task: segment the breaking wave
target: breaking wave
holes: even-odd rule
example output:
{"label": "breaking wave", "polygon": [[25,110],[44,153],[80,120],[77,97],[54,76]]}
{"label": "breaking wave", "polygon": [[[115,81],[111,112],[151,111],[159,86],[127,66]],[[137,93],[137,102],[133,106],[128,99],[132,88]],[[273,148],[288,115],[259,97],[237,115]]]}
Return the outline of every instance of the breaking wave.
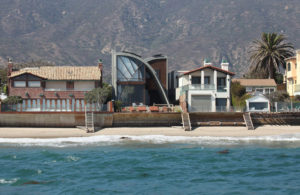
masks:
{"label": "breaking wave", "polygon": [[112,135],[95,136],[87,137],[80,137],[58,138],[45,139],[27,138],[0,138],[0,145],[19,146],[34,146],[57,147],[65,147],[84,146],[95,145],[99,146],[112,145],[116,145],[132,143],[162,144],[175,143],[189,144],[212,145],[236,145],[240,144],[263,143],[282,143],[286,142],[291,143],[300,143],[300,134],[292,134],[288,135],[265,136],[237,137],[221,137],[201,136],[197,137],[177,136],[151,135],[142,136]]}

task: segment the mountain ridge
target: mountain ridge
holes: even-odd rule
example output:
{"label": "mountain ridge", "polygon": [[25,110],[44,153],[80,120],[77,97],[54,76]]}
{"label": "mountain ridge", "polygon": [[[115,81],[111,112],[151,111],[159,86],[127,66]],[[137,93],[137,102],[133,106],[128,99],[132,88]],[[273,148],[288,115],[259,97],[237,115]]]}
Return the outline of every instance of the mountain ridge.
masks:
{"label": "mountain ridge", "polygon": [[187,2],[178,0],[98,0],[54,0],[50,1],[28,0],[2,0],[0,11],[0,62],[2,66],[6,65],[6,57],[12,57],[15,62],[25,62],[33,60],[44,60],[60,65],[92,65],[97,63],[97,59],[103,58],[105,74],[110,73],[110,53],[111,49],[132,51],[144,57],[148,57],[157,53],[163,53],[169,57],[169,70],[190,69],[202,66],[204,58],[210,58],[214,65],[219,65],[223,56],[231,63],[230,70],[237,73],[239,77],[249,68],[249,44],[255,39],[259,39],[262,32],[276,32],[286,34],[296,48],[300,48],[300,38],[298,34],[300,30],[300,4],[295,0],[282,1],[278,0],[265,1],[261,0],[254,0],[250,2],[246,0],[237,1],[227,0],[220,1],[216,0],[191,0]]}

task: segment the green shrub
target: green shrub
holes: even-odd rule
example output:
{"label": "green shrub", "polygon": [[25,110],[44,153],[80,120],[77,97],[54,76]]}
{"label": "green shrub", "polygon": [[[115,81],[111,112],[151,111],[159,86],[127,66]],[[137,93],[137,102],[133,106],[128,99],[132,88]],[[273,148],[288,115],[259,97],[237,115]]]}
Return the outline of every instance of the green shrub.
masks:
{"label": "green shrub", "polygon": [[119,100],[118,100],[114,102],[114,110],[117,112],[121,112],[122,106],[122,102]]}
{"label": "green shrub", "polygon": [[241,97],[246,93],[246,91],[245,87],[240,84],[240,82],[236,81],[237,82],[232,82],[231,87],[231,94],[232,96]]}
{"label": "green shrub", "polygon": [[4,100],[3,101],[4,104],[7,104],[12,105],[22,103],[22,98],[19,96],[10,96],[8,97]]}

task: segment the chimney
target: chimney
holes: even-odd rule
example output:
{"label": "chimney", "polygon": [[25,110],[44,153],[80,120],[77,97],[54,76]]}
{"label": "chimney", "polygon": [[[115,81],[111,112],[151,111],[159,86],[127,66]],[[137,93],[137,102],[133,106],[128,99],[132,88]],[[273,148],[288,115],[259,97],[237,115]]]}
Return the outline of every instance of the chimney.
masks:
{"label": "chimney", "polygon": [[101,89],[103,86],[103,78],[102,80],[103,76],[103,66],[102,59],[99,59],[98,62],[98,67],[100,70],[101,73],[100,84]]}
{"label": "chimney", "polygon": [[204,61],[204,66],[212,65],[212,64],[208,58],[205,58]]}
{"label": "chimney", "polygon": [[13,63],[11,58],[8,58],[8,63],[7,76],[10,76],[13,70]]}
{"label": "chimney", "polygon": [[228,61],[224,58],[223,57],[221,64],[221,69],[228,71],[229,69],[229,65]]}

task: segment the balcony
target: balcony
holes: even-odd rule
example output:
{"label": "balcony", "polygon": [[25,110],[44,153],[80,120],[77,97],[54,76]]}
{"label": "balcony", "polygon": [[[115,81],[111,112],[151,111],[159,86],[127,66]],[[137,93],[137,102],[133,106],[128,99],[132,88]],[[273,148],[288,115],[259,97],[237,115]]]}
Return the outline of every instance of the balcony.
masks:
{"label": "balcony", "polygon": [[187,90],[215,90],[215,85],[211,84],[194,84],[190,85],[186,85],[181,88],[186,91]]}
{"label": "balcony", "polygon": [[[186,85],[182,87],[183,92],[184,91],[191,90],[216,90],[215,85],[211,84],[193,84],[191,85]],[[227,90],[226,86],[217,86],[217,92],[227,92]]]}

